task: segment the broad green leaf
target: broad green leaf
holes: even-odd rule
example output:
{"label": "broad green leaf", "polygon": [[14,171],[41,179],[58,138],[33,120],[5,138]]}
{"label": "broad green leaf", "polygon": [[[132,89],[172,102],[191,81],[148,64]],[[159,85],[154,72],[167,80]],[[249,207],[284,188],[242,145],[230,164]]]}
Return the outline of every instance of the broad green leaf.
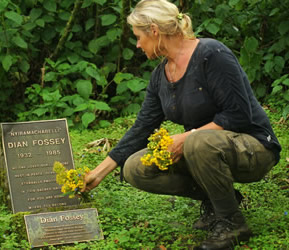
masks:
{"label": "broad green leaf", "polygon": [[65,109],[62,115],[64,116],[62,117],[69,117],[74,113],[74,109],[69,107],[70,108]]}
{"label": "broad green leaf", "polygon": [[30,65],[27,60],[23,59],[21,60],[23,61],[21,61],[19,66],[21,70],[23,73],[27,73],[29,71],[30,67]]}
{"label": "broad green leaf", "polygon": [[283,69],[285,64],[285,60],[282,58],[284,57],[278,56],[277,55],[274,59],[274,61],[275,65],[279,67],[281,69]]}
{"label": "broad green leaf", "polygon": [[65,102],[63,102],[59,101],[58,103],[57,101],[56,107],[57,107],[65,109],[69,107]]}
{"label": "broad green leaf", "polygon": [[100,76],[98,71],[95,69],[91,67],[87,67],[89,68],[86,68],[86,73],[90,76],[97,80],[98,81],[100,80]]}
{"label": "broad green leaf", "polygon": [[115,96],[111,98],[110,101],[112,103],[116,103],[125,101],[127,99],[123,96]]}
{"label": "broad green leaf", "polygon": [[43,7],[47,10],[51,12],[56,12],[57,8],[56,1],[54,0],[44,0],[43,5]]}
{"label": "broad green leaf", "polygon": [[41,34],[42,40],[48,44],[50,44],[51,41],[57,34],[54,28],[50,27],[49,27],[44,30],[46,31]]}
{"label": "broad green leaf", "polygon": [[107,62],[109,63],[105,63],[105,67],[107,67],[109,72],[107,73],[115,72],[117,67],[117,65],[113,63]]}
{"label": "broad green leaf", "polygon": [[45,114],[48,110],[47,108],[37,108],[39,109],[35,109],[32,113],[38,115],[36,116],[40,117]]}
{"label": "broad green leaf", "polygon": [[127,48],[126,47],[123,51],[123,56],[125,60],[129,60],[133,57],[134,53],[131,49]]}
{"label": "broad green leaf", "polygon": [[220,29],[220,27],[214,23],[211,23],[206,26],[207,31],[208,31],[212,34],[216,35]]}
{"label": "broad green leaf", "polygon": [[275,94],[280,91],[282,90],[282,86],[279,85],[277,86],[272,89],[272,93],[270,94]]}
{"label": "broad green leaf", "polygon": [[107,82],[107,80],[104,75],[100,75],[99,80],[97,80],[97,85],[104,86],[102,87],[106,86]]}
{"label": "broad green leaf", "polygon": [[78,80],[76,86],[78,92],[80,96],[81,96],[86,99],[90,98],[89,97],[92,93],[92,85],[91,81],[85,80]]}
{"label": "broad green leaf", "polygon": [[57,78],[57,74],[54,72],[47,72],[44,77],[44,79],[46,82],[49,81],[55,81]]}
{"label": "broad green leaf", "polygon": [[21,25],[23,21],[23,17],[17,13],[13,11],[8,11],[3,15],[9,19],[13,21],[19,25]]}
{"label": "broad green leaf", "polygon": [[287,105],[283,110],[283,114],[282,114],[284,119],[286,119],[289,114],[289,105]]}
{"label": "broad green leaf", "polygon": [[93,0],[84,0],[82,5],[81,8],[86,8],[90,6],[93,2]]}
{"label": "broad green leaf", "polygon": [[118,84],[116,89],[116,93],[120,95],[125,92],[128,88],[126,82],[122,82]]}
{"label": "broad green leaf", "polygon": [[107,103],[100,101],[94,101],[90,102],[92,103],[95,109],[99,110],[110,111],[111,109]]}
{"label": "broad green leaf", "polygon": [[100,48],[99,44],[98,43],[97,39],[93,39],[95,40],[91,40],[88,45],[89,51],[93,53],[94,54],[96,54]]}
{"label": "broad green leaf", "polygon": [[82,51],[81,54],[82,57],[85,58],[92,58],[97,59],[94,57],[96,56],[91,53],[92,52],[86,51]]}
{"label": "broad green leaf", "polygon": [[83,126],[86,128],[88,127],[88,125],[94,121],[96,117],[94,113],[88,112],[87,112],[83,114],[81,118]]}
{"label": "broad green leaf", "polygon": [[81,71],[85,70],[86,66],[87,68],[88,62],[86,61],[82,61],[78,62],[76,66],[79,71]]}
{"label": "broad green leaf", "polygon": [[278,27],[278,31],[281,35],[285,35],[289,30],[289,21],[284,21],[280,23]]}
{"label": "broad green leaf", "polygon": [[223,19],[218,18],[214,18],[214,22],[219,25],[221,25],[223,21],[221,20]]}
{"label": "broad green leaf", "polygon": [[93,18],[88,19],[85,23],[85,31],[87,31],[91,29],[95,24],[95,19]]}
{"label": "broad green leaf", "polygon": [[74,24],[72,28],[72,32],[76,33],[80,33],[83,32],[82,27],[82,26],[78,24]]}
{"label": "broad green leaf", "polygon": [[101,128],[106,128],[110,126],[111,124],[109,121],[105,120],[101,120],[100,119],[99,124]]}
{"label": "broad green leaf", "polygon": [[271,61],[267,61],[264,67],[265,71],[265,72],[270,73],[274,66],[274,62],[270,60]]}
{"label": "broad green leaf", "polygon": [[288,90],[284,92],[283,97],[285,100],[289,102],[289,90]]}
{"label": "broad green leaf", "polygon": [[289,86],[289,78],[288,78],[283,81],[283,85]]}
{"label": "broad green leaf", "polygon": [[65,96],[61,98],[61,101],[64,102],[69,102],[73,101],[73,100],[75,97],[75,95],[71,95],[73,96]]}
{"label": "broad green leaf", "polygon": [[111,14],[109,14],[101,16],[102,27],[103,26],[107,26],[112,24],[116,21],[117,17],[116,16]]}
{"label": "broad green leaf", "polygon": [[88,45],[89,51],[95,54],[103,47],[107,46],[108,42],[109,44],[109,39],[105,36],[103,36],[101,37],[90,41]]}
{"label": "broad green leaf", "polygon": [[109,29],[106,34],[108,38],[110,41],[114,41],[120,37],[122,31],[120,30],[122,29],[116,28],[112,28],[114,29]]}
{"label": "broad green leaf", "polygon": [[50,23],[54,22],[55,18],[54,17],[49,15],[46,15],[42,17],[43,19],[46,23]]}
{"label": "broad green leaf", "polygon": [[71,65],[67,63],[63,63],[59,64],[56,68],[58,69],[56,70],[63,71],[67,70],[71,68]]}
{"label": "broad green leaf", "polygon": [[137,79],[131,79],[133,80],[129,80],[127,83],[127,87],[132,91],[135,92],[135,93],[140,91],[141,90],[146,88],[146,83],[144,83],[144,81]]}
{"label": "broad green leaf", "polygon": [[274,54],[272,53],[270,53],[266,55],[263,57],[263,60],[272,60],[274,58]]}
{"label": "broad green leaf", "polygon": [[36,25],[43,28],[45,25],[45,21],[43,19],[39,19],[35,21]]}
{"label": "broad green leaf", "polygon": [[138,113],[140,109],[140,105],[138,104],[130,104],[129,106],[124,109],[123,110],[122,112],[127,115],[132,114],[136,114]]}
{"label": "broad green leaf", "polygon": [[15,37],[11,40],[14,42],[15,46],[16,45],[21,48],[27,49],[28,47],[28,45],[19,35]]}
{"label": "broad green leaf", "polygon": [[248,36],[245,40],[245,44],[244,45],[245,49],[249,52],[255,52],[257,50],[258,46],[258,41],[257,39],[253,37],[249,37],[248,39]]}
{"label": "broad green leaf", "polygon": [[82,103],[78,105],[74,110],[74,112],[78,112],[83,111],[88,109],[88,103]]}
{"label": "broad green leaf", "polygon": [[36,24],[34,23],[27,23],[23,25],[22,24],[23,29],[27,31],[29,31],[33,30],[36,26]]}
{"label": "broad green leaf", "polygon": [[93,0],[94,2],[98,4],[103,6],[104,4],[105,2],[106,4],[107,0]]}
{"label": "broad green leaf", "polygon": [[30,20],[32,23],[40,17],[42,13],[42,9],[38,8],[33,8],[30,12]]}
{"label": "broad green leaf", "polygon": [[0,13],[1,11],[2,13],[3,9],[4,11],[7,6],[9,2],[6,0],[1,0],[0,3]]}
{"label": "broad green leaf", "polygon": [[76,62],[80,61],[80,59],[79,55],[78,55],[75,53],[68,55],[67,58],[71,64],[75,64]]}
{"label": "broad green leaf", "polygon": [[2,65],[5,71],[8,72],[13,63],[13,57],[10,55],[6,55],[2,61]]}
{"label": "broad green leaf", "polygon": [[33,40],[34,37],[31,32],[25,30],[21,30],[23,31],[21,32],[23,36],[23,37],[28,38],[32,38]]}
{"label": "broad green leaf", "polygon": [[256,90],[256,92],[259,98],[260,97],[264,97],[266,94],[266,86],[259,84]]}
{"label": "broad green leaf", "polygon": [[75,106],[78,106],[84,103],[85,103],[85,101],[82,97],[77,94],[75,95],[74,96],[73,101],[72,101]]}
{"label": "broad green leaf", "polygon": [[281,10],[279,8],[275,8],[270,12],[269,16],[273,16],[279,12]]}
{"label": "broad green leaf", "polygon": [[129,73],[125,73],[119,72],[114,76],[114,79],[113,79],[115,83],[119,84],[120,83],[124,80],[129,80],[133,78],[133,75]]}
{"label": "broad green leaf", "polygon": [[238,4],[240,0],[230,0],[229,3],[230,6],[233,7]]}
{"label": "broad green leaf", "polygon": [[74,1],[68,0],[63,0],[59,1],[60,6],[64,8],[64,9],[68,9],[72,4],[73,6]]}
{"label": "broad green leaf", "polygon": [[48,90],[44,90],[43,93],[43,97],[42,95],[44,102],[55,102],[59,100],[60,100],[61,96],[61,95],[58,89],[53,92],[49,92]]}
{"label": "broad green leaf", "polygon": [[60,12],[58,15],[60,19],[64,21],[68,21],[71,15],[71,13],[67,11],[62,11],[64,12]]}

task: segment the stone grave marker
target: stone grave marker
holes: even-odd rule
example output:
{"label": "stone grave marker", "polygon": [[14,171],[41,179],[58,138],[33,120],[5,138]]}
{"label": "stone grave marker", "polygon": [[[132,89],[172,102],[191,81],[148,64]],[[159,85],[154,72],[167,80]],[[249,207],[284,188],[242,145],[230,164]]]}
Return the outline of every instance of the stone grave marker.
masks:
{"label": "stone grave marker", "polygon": [[55,245],[72,243],[76,242],[82,242],[94,240],[100,240],[104,238],[102,231],[98,223],[98,214],[96,208],[87,208],[89,209],[84,209],[55,212],[26,215],[24,217],[26,225],[27,233],[30,245],[32,248],[37,247],[48,245]]}
{"label": "stone grave marker", "polygon": [[74,164],[71,146],[66,119],[59,119],[55,120],[37,121],[8,123],[1,123],[3,152],[7,173],[11,202],[13,213],[29,211],[35,211],[46,208],[79,205],[78,199],[71,199],[61,194],[61,187],[56,182],[56,175],[53,170],[53,165],[55,161],[59,161],[68,169],[74,168]]}

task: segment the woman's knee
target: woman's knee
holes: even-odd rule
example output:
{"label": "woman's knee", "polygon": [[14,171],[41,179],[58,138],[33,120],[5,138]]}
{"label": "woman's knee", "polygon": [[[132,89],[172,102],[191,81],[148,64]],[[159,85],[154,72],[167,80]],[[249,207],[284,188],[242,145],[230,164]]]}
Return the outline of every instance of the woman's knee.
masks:
{"label": "woman's knee", "polygon": [[194,155],[196,156],[203,153],[203,152],[208,154],[208,149],[213,142],[215,140],[213,139],[214,135],[211,130],[203,130],[201,131],[197,131],[188,136],[189,137],[185,140],[184,147],[184,153],[185,159],[189,154],[190,156]]}
{"label": "woman's knee", "polygon": [[137,175],[138,175],[137,170],[139,170],[141,166],[139,165],[142,165],[140,159],[142,154],[141,154],[138,152],[129,157],[126,161],[124,165],[123,171],[124,179],[131,184],[136,183],[136,179]]}

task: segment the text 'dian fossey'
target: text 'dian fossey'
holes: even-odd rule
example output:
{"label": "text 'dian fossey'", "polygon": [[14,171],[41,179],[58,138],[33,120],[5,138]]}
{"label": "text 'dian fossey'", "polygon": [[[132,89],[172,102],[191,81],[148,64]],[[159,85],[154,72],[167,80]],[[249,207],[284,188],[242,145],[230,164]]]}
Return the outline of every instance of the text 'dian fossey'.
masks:
{"label": "text 'dian fossey'", "polygon": [[25,218],[26,227],[30,244],[34,247],[42,246],[47,244],[50,245],[54,245],[68,243],[94,240],[98,240],[103,239],[103,234],[101,229],[98,223],[98,214],[96,208],[90,208],[88,209],[84,209],[47,213],[43,213],[32,215],[27,215],[23,218]]}
{"label": "text 'dian fossey'", "polygon": [[55,161],[59,161],[69,169],[74,168],[72,153],[66,121],[64,118],[59,120],[39,121],[34,122],[6,123],[1,123],[2,131],[3,145],[8,175],[9,186],[11,195],[12,206],[14,212],[27,211],[50,207],[72,205],[78,204],[77,199],[70,199],[61,195],[60,187],[56,182],[56,176],[53,170],[53,165]]}

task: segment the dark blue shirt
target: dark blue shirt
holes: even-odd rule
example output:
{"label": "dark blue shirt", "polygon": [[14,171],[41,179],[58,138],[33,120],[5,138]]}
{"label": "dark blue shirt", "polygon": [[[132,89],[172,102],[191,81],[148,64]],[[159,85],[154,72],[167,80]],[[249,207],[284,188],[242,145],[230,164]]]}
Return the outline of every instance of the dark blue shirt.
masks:
{"label": "dark blue shirt", "polygon": [[148,86],[145,100],[134,124],[117,145],[108,155],[121,166],[130,155],[141,149],[146,147],[148,138],[155,128],[158,128],[165,118],[173,122],[184,126],[185,130],[200,127],[208,123],[213,122],[227,130],[236,132],[249,134],[257,139],[267,148],[272,150],[275,154],[277,163],[280,158],[279,154],[281,147],[273,131],[266,113],[258,102],[254,95],[247,77],[234,54],[223,44],[213,39],[201,38],[190,60],[185,73],[179,81],[171,83],[167,80],[165,73],[165,68],[166,60],[159,65],[153,72]]}

